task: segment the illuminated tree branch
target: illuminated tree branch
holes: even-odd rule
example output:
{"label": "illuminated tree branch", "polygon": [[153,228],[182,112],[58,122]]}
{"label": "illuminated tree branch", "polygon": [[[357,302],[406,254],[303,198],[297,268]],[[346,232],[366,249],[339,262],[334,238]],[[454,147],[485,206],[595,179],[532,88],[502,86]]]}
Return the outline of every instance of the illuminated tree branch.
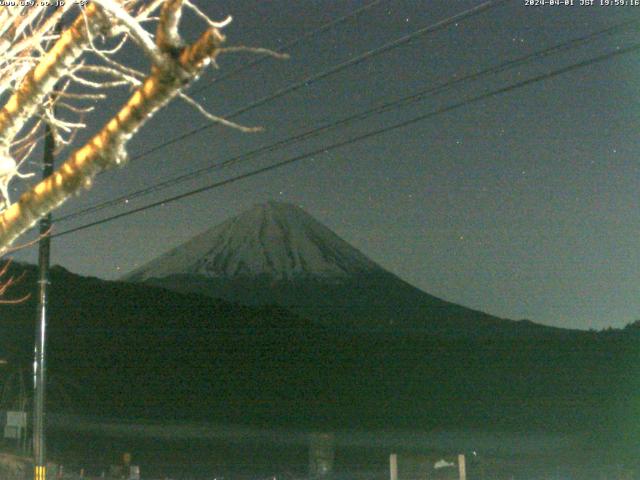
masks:
{"label": "illuminated tree branch", "polygon": [[[73,64],[83,52],[89,40],[84,17],[80,15],[60,36],[53,46],[42,58],[38,63],[22,80],[19,86],[0,111],[0,154],[9,156],[9,149],[13,140],[23,126],[52,91],[55,85],[69,70]],[[85,10],[85,15],[89,22],[97,22],[100,15],[96,5],[92,4]]]}
{"label": "illuminated tree branch", "polygon": [[[127,158],[126,149],[127,142],[154,113],[172,99],[181,93],[181,89],[195,79],[220,53],[224,38],[219,29],[229,21],[218,24],[209,21],[209,27],[193,45],[184,46],[178,30],[182,9],[186,4],[181,0],[166,0],[162,5],[153,48],[148,44],[149,36],[131,25],[132,17],[124,14],[115,1],[100,0],[86,8],[84,17],[79,17],[60,37],[39,63],[25,78],[20,88],[0,112],[0,144],[8,148],[16,134],[34,112],[38,103],[43,101],[53,89],[56,82],[65,75],[76,75],[73,65],[77,62],[82,49],[92,44],[91,23],[97,26],[108,17],[110,27],[119,26],[139,40],[144,34],[145,52],[155,58],[151,71],[141,82],[133,94],[116,115],[86,144],[75,151],[52,176],[42,181],[23,194],[17,202],[0,213],[0,255],[5,253],[15,239],[34,225],[36,221],[85,188],[90,188],[93,179],[99,172],[124,164]],[[137,73],[111,64],[103,70],[121,79],[128,78],[128,85],[138,84]],[[79,127],[79,123],[56,120],[59,124],[68,128]],[[69,94],[62,92],[61,98],[69,98]],[[106,8],[106,12],[101,11],[98,4]],[[147,16],[150,10],[143,10]],[[125,6],[129,2],[119,2]]]}

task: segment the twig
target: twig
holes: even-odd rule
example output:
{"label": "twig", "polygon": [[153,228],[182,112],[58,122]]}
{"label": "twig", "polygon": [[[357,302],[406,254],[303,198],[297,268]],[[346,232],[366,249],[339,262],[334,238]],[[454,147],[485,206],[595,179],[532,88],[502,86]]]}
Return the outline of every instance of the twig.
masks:
{"label": "twig", "polygon": [[206,110],[197,102],[183,92],[179,92],[178,96],[194,108],[205,117],[211,121],[247,133],[252,133],[264,131],[264,127],[247,127],[236,123],[215,115]]}

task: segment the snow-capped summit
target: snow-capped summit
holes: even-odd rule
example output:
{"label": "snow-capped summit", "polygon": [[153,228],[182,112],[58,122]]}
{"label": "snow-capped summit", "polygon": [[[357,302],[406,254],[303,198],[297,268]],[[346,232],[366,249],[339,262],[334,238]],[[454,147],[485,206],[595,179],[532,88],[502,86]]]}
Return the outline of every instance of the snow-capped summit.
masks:
{"label": "snow-capped summit", "polygon": [[254,207],[206,231],[129,274],[124,280],[139,281],[176,275],[195,275],[213,278],[264,277],[276,280],[288,280],[307,277],[339,278],[373,272],[381,268],[299,207],[289,203],[271,201]]}
{"label": "snow-capped summit", "polygon": [[457,335],[463,332],[491,332],[503,325],[511,325],[510,331],[521,331],[522,325],[495,317],[445,301],[420,290],[379,266],[299,207],[288,203],[268,202],[256,206],[206,231],[130,273],[122,280],[145,283],[184,293],[198,294],[246,305],[280,305],[303,317],[313,319],[325,325],[353,326],[359,328],[426,329],[432,332],[446,332]]}

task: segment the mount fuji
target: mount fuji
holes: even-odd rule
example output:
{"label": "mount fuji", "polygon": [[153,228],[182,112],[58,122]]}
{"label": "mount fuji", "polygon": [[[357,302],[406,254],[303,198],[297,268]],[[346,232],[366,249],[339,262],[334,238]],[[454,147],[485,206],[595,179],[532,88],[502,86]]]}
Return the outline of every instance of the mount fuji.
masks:
{"label": "mount fuji", "polygon": [[246,305],[279,305],[326,325],[359,328],[376,328],[461,334],[474,333],[521,333],[548,329],[527,321],[518,322],[502,319],[437,298],[420,290],[387,271],[300,208],[288,203],[268,202],[256,206],[202,233],[128,274],[122,280],[130,282],[142,282],[184,293],[198,293]]}
{"label": "mount fuji", "polygon": [[306,278],[341,279],[381,271],[380,267],[297,206],[287,203],[269,202],[255,207],[208,230],[131,273],[127,278],[134,281],[146,280],[150,278],[162,278],[172,275],[194,275],[209,278],[252,278],[263,277],[275,281],[288,281]]}

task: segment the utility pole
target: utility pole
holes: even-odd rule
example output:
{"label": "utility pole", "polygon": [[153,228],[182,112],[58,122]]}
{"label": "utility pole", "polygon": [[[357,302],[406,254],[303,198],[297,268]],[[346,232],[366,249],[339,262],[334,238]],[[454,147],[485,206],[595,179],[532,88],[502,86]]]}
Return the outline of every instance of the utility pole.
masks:
{"label": "utility pole", "polygon": [[398,458],[397,454],[393,453],[395,454],[390,454],[389,460],[390,470],[390,480],[398,480]]}
{"label": "utility pole", "polygon": [[[46,480],[45,404],[46,370],[46,336],[49,277],[50,255],[50,240],[51,214],[47,214],[39,223],[39,231],[40,235],[39,244],[39,297],[36,328],[36,334],[34,354],[34,392],[33,415],[34,480]],[[42,179],[48,178],[53,172],[55,143],[51,126],[45,122],[45,131]]]}
{"label": "utility pole", "polygon": [[458,458],[459,480],[465,480],[467,479],[466,472],[466,462],[465,455],[464,454],[460,454],[459,453]]}

